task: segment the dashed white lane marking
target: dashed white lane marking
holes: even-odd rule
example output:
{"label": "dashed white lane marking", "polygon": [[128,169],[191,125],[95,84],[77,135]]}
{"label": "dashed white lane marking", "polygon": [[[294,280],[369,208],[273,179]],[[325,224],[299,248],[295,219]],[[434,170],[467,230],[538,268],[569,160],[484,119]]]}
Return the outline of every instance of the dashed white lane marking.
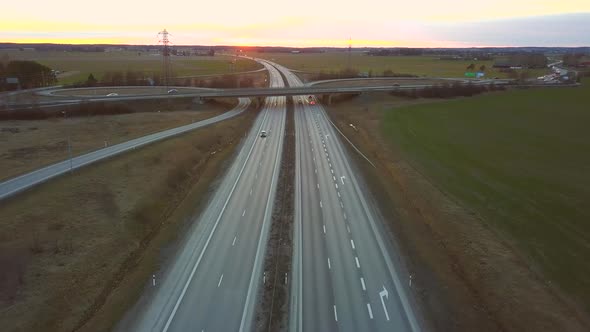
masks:
{"label": "dashed white lane marking", "polygon": [[315,172],[317,175],[317,169],[316,167]]}
{"label": "dashed white lane marking", "polygon": [[348,233],[351,233],[350,228],[347,224],[347,229]]}
{"label": "dashed white lane marking", "polygon": [[366,291],[366,287],[365,282],[363,277],[360,278],[360,279],[363,291]]}
{"label": "dashed white lane marking", "polygon": [[328,268],[331,269],[331,264],[330,259],[329,257],[327,261],[328,263]]}
{"label": "dashed white lane marking", "polygon": [[327,161],[330,162],[330,158],[327,158]]}
{"label": "dashed white lane marking", "polygon": [[223,278],[223,274],[222,274],[219,280],[217,287],[219,288],[221,284]]}
{"label": "dashed white lane marking", "polygon": [[258,173],[256,173],[255,176],[256,180],[258,176]]}
{"label": "dashed white lane marking", "polygon": [[360,264],[359,260],[357,256],[355,256],[355,260],[356,262],[357,268],[360,268]]}
{"label": "dashed white lane marking", "polygon": [[313,161],[315,162],[315,157],[313,157]]}
{"label": "dashed white lane marking", "polygon": [[351,238],[350,242],[351,242],[352,249],[355,250],[355,245],[353,240]]}
{"label": "dashed white lane marking", "polygon": [[323,207],[321,199],[319,203],[320,203],[320,208],[324,208]]}
{"label": "dashed white lane marking", "polygon": [[370,303],[367,303],[367,307],[370,319],[373,319],[373,315],[372,310]]}
{"label": "dashed white lane marking", "polygon": [[319,184],[318,182],[317,187],[319,190]]}
{"label": "dashed white lane marking", "polygon": [[326,153],[326,157],[330,156],[328,154],[328,153]]}
{"label": "dashed white lane marking", "polygon": [[340,201],[341,208],[344,208],[342,201]]}
{"label": "dashed white lane marking", "polygon": [[252,195],[253,189],[251,188],[249,195]]}
{"label": "dashed white lane marking", "polygon": [[334,310],[334,313],[335,321],[338,321],[338,319],[336,305],[333,306]]}
{"label": "dashed white lane marking", "polygon": [[334,174],[334,170],[332,169],[331,168],[331,173]]}
{"label": "dashed white lane marking", "polygon": [[242,218],[245,214],[246,210],[244,210],[242,216]]}
{"label": "dashed white lane marking", "polygon": [[232,246],[234,246],[237,238],[237,236],[235,236],[232,243]]}
{"label": "dashed white lane marking", "polygon": [[338,184],[336,182],[335,185],[336,189],[338,189]]}
{"label": "dashed white lane marking", "polygon": [[326,233],[326,229],[324,224],[323,226],[323,231],[325,235]]}
{"label": "dashed white lane marking", "polygon": [[332,168],[331,162],[330,164],[329,162],[329,167]]}
{"label": "dashed white lane marking", "polygon": [[346,221],[347,219],[347,217],[346,213],[343,213],[343,216]]}
{"label": "dashed white lane marking", "polygon": [[336,179],[334,175],[333,178],[334,182]]}
{"label": "dashed white lane marking", "polygon": [[341,195],[339,191],[338,190],[337,194],[340,199]]}

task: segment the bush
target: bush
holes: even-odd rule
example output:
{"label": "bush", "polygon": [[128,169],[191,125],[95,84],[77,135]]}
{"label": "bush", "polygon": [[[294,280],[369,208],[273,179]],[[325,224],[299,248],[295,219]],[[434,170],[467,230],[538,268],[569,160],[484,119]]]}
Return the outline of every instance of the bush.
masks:
{"label": "bush", "polygon": [[445,99],[460,96],[469,97],[489,91],[505,90],[504,86],[497,86],[493,84],[488,86],[484,85],[477,85],[470,83],[464,84],[456,82],[452,84],[445,83],[420,89],[402,90],[392,92],[393,95],[411,98],[440,98]]}

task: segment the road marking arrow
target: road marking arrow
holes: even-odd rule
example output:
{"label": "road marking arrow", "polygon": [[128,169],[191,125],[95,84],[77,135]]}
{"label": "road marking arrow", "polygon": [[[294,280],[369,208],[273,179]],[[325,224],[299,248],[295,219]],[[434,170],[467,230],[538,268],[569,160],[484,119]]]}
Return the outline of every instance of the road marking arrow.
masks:
{"label": "road marking arrow", "polygon": [[384,297],[388,299],[388,292],[384,285],[383,287],[383,291],[379,292],[379,294],[383,308],[384,311],[386,316],[387,321],[389,321],[390,320],[386,306],[383,297],[384,299]]}
{"label": "road marking arrow", "polygon": [[341,181],[343,185],[344,183],[344,179],[346,179],[346,177],[345,176],[341,176]]}

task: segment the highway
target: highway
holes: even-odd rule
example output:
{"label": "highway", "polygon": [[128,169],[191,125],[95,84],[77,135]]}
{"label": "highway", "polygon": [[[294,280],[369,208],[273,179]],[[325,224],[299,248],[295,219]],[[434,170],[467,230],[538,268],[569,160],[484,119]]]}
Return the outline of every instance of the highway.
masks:
{"label": "highway", "polygon": [[246,110],[250,104],[250,100],[246,98],[241,98],[237,106],[232,110],[211,118],[187,125],[151,134],[122,143],[101,149],[50,165],[32,172],[17,177],[0,183],[0,200],[32,187],[60,175],[79,168],[143,146],[164,139],[193,130],[221,121],[228,119],[240,114]]}
{"label": "highway", "polygon": [[[158,273],[156,285],[148,289],[144,297],[119,325],[118,330],[127,331],[248,331],[252,326],[258,288],[263,284],[265,278],[262,269],[274,202],[282,150],[286,115],[286,97],[269,97],[234,161],[222,179],[207,207],[186,235],[182,245],[166,267]],[[262,62],[269,71],[271,86],[278,87],[283,85],[282,77],[274,67]],[[259,137],[261,129],[269,132],[266,138]]]}
{"label": "highway", "polygon": [[[425,84],[385,85],[376,83],[374,86],[356,86],[324,87],[313,85],[288,87],[252,88],[218,89],[193,89],[197,92],[187,92],[170,95],[164,94],[131,95],[107,97],[108,96],[63,96],[54,100],[46,100],[33,103],[5,103],[4,107],[11,110],[24,109],[39,107],[64,106],[82,103],[101,102],[115,102],[139,100],[149,100],[183,98],[207,98],[230,97],[253,97],[286,96],[316,95],[327,94],[348,94],[372,92],[383,92],[401,90],[408,90],[428,88],[435,84]],[[473,84],[482,85],[488,85],[492,84],[501,85],[509,84],[511,82],[504,80],[482,80],[478,81],[473,81]],[[65,92],[69,91],[84,90],[89,88],[79,88],[75,89],[49,90],[43,92],[47,97],[58,91]],[[335,82],[347,80],[332,80]],[[112,87],[113,90],[118,87]]]}
{"label": "highway", "polygon": [[[408,277],[393,259],[391,244],[380,234],[385,234],[383,223],[372,200],[350,162],[338,133],[333,127],[321,105],[309,105],[306,97],[295,97],[296,159],[296,177],[293,273],[291,287],[290,310],[290,331],[419,331],[420,327],[407,293]],[[285,67],[274,64],[285,76],[290,86],[299,86],[303,83]]]}

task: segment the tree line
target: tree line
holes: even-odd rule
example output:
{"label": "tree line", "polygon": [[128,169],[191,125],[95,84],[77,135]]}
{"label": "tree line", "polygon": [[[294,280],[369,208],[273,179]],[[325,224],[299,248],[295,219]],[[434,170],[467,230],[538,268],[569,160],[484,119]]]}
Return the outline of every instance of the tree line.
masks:
{"label": "tree line", "polygon": [[[320,71],[319,73],[315,74],[310,77],[311,80],[326,80],[333,79],[356,78],[361,78],[366,76],[361,75],[360,70],[353,68],[345,68],[340,70],[324,71]],[[390,69],[387,69],[382,72],[381,71],[381,75],[375,74],[372,69],[367,72],[366,77],[412,77],[419,77],[417,75],[402,73],[397,73]]]}
{"label": "tree line", "polygon": [[[44,87],[52,85],[56,83],[57,79],[52,69],[34,61],[29,61],[13,60],[15,61],[4,62],[0,62],[0,91],[13,90],[20,88],[24,89]],[[17,78],[19,82],[17,86],[8,82],[10,78]]]}
{"label": "tree line", "polygon": [[[157,72],[150,73],[139,71],[128,71],[124,72],[105,72],[99,80],[91,73],[85,81],[73,85],[76,87],[118,86],[159,86],[163,83],[161,74]],[[214,88],[239,88],[254,87],[254,80],[250,77],[240,77],[237,75],[223,75],[218,77],[214,77],[209,79],[199,79],[187,78],[183,80],[172,78],[171,85],[184,86]]]}
{"label": "tree line", "polygon": [[444,99],[462,96],[468,97],[490,91],[498,91],[505,90],[504,86],[492,84],[490,85],[477,85],[470,83],[466,84],[458,82],[451,83],[453,84],[445,83],[436,85],[429,87],[418,89],[392,91],[393,95],[415,99],[418,98],[440,98]]}

